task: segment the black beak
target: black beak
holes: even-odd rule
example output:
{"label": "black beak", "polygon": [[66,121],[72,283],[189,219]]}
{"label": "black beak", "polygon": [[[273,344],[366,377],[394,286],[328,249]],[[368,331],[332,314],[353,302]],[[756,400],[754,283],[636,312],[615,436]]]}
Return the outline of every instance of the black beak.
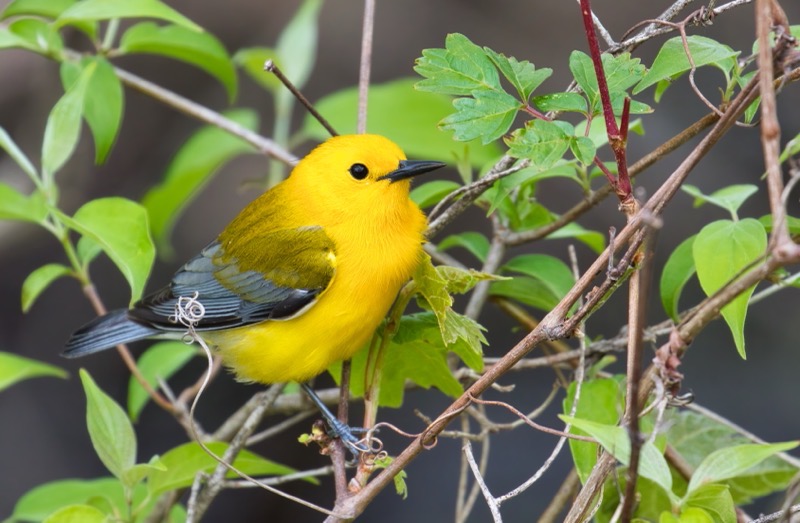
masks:
{"label": "black beak", "polygon": [[399,162],[399,168],[379,178],[378,180],[388,179],[392,182],[398,181],[432,171],[445,166],[445,164],[441,162],[431,161],[417,161],[403,160]]}

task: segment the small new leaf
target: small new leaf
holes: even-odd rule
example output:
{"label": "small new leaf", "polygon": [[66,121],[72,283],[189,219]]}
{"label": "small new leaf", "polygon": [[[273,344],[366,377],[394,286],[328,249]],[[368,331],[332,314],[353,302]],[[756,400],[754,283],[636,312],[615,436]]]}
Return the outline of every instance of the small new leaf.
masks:
{"label": "small new leaf", "polygon": [[71,269],[61,264],[51,263],[38,268],[31,273],[23,282],[21,302],[23,312],[28,312],[33,304],[40,294],[50,286],[50,284],[60,277],[73,275]]}
{"label": "small new leaf", "polygon": [[534,65],[527,60],[520,62],[515,57],[508,57],[487,47],[482,48],[486,54],[505,77],[514,87],[517,91],[522,102],[526,104],[532,92],[548,78],[552,75],[552,69],[546,68],[536,70]]}
{"label": "small new leaf", "polygon": [[6,352],[0,352],[0,391],[4,390],[14,384],[27,379],[38,377],[44,377],[49,376],[63,378],[67,377],[66,371],[57,367],[34,360]]}
{"label": "small new leaf", "polygon": [[510,138],[505,140],[509,148],[509,154],[517,158],[528,158],[536,168],[543,170],[551,168],[557,161],[561,159],[570,146],[571,138],[561,127],[552,122],[541,120],[527,121],[524,128],[515,130]]}

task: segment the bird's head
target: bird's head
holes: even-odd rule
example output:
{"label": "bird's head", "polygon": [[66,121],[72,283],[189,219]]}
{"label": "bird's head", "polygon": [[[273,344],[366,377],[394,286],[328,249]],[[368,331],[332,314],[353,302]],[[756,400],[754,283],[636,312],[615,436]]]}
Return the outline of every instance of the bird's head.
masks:
{"label": "bird's head", "polygon": [[409,203],[410,178],[443,167],[443,163],[432,161],[410,161],[396,144],[381,135],[346,135],[334,137],[321,144],[300,161],[289,178],[301,187],[311,201],[342,210],[348,209],[357,212],[371,210],[389,209]]}

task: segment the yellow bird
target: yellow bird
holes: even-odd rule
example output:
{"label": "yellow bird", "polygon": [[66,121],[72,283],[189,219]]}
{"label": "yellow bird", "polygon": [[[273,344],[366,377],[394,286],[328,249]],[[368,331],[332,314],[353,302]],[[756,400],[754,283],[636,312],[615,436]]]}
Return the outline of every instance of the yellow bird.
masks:
{"label": "yellow bird", "polygon": [[219,351],[225,364],[242,380],[269,383],[292,381],[303,382],[321,373],[334,362],[348,358],[367,342],[420,262],[427,218],[409,197],[410,178],[443,166],[440,162],[408,161],[399,146],[379,135],[350,135],[333,137],[317,147],[296,165],[289,177],[246,206],[213,242],[179,269],[167,286],[137,302],[130,310],[116,310],[81,327],[69,340],[63,355],[72,358],[104,350],[121,344],[152,337],[180,337],[186,328],[173,322],[178,298],[196,296],[206,312],[195,328],[200,336]]}

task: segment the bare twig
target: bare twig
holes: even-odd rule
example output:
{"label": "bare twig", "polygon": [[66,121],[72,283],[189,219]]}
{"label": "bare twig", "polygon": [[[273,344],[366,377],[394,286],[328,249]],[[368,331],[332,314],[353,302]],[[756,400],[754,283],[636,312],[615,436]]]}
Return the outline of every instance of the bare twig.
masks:
{"label": "bare twig", "polygon": [[372,56],[372,50],[375,15],[375,0],[365,0],[362,36],[361,56],[359,74],[359,93],[358,116],[358,128],[357,132],[361,134],[365,133],[367,129],[367,117],[368,95],[370,79]]}
{"label": "bare twig", "polygon": [[313,105],[291,81],[287,78],[276,64],[271,60],[267,60],[264,65],[264,69],[272,73],[292,94],[304,107],[328,132],[332,136],[338,136],[337,132],[327,120],[317,110]]}
{"label": "bare twig", "polygon": [[487,487],[472,453],[471,443],[467,440],[462,449],[467,457],[467,461],[483,494],[491,513],[495,523],[502,523],[502,517],[499,509],[499,505]]}

